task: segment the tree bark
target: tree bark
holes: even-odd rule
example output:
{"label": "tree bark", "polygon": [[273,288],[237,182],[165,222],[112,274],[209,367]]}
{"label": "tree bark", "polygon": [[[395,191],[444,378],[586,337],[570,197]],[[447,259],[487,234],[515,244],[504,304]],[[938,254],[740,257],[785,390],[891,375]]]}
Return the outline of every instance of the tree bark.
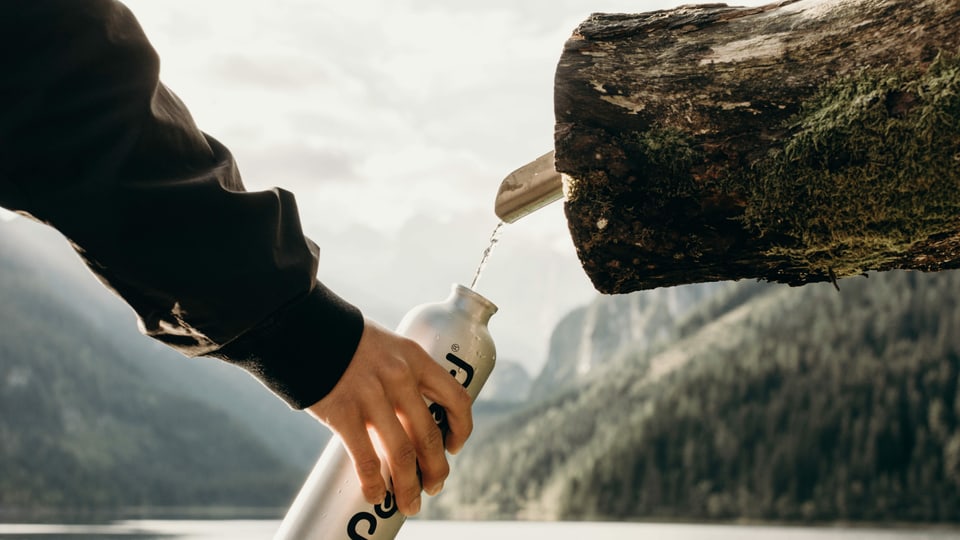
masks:
{"label": "tree bark", "polygon": [[960,0],[792,0],[750,9],[711,4],[633,15],[595,14],[582,23],[565,45],[555,79],[556,166],[564,176],[566,217],[582,264],[599,292],[618,293],[686,283],[754,278],[796,285],[891,269],[941,270],[960,267]]}

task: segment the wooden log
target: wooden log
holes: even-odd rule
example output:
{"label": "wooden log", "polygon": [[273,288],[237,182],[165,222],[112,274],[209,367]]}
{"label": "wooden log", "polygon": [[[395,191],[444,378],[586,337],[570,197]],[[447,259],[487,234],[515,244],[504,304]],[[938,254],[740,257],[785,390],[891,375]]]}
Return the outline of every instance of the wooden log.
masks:
{"label": "wooden log", "polygon": [[634,15],[594,14],[582,23],[565,45],[555,78],[556,166],[564,176],[567,222],[584,268],[599,292],[618,293],[686,283],[754,278],[796,285],[891,269],[939,270],[960,267],[960,0],[793,0],[750,9],[711,4]]}

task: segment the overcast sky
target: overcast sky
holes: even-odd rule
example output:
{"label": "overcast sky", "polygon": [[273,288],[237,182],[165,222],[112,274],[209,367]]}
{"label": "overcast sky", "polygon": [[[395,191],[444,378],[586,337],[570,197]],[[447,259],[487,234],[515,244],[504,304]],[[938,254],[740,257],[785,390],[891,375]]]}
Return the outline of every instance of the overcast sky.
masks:
{"label": "overcast sky", "polygon": [[[412,304],[444,298],[453,282],[469,284],[494,225],[493,199],[504,175],[553,148],[553,74],[563,46],[573,29],[592,12],[640,12],[675,7],[680,1],[566,0],[486,0],[468,3],[433,0],[275,0],[268,2],[225,0],[127,0],[161,57],[161,78],[188,106],[202,129],[232,148],[249,190],[281,186],[296,194],[306,231],[322,248],[320,278],[372,316],[391,327]],[[596,296],[576,259],[559,203],[506,227],[478,288],[501,308],[491,324],[501,357],[519,360],[534,374],[543,362],[550,328],[567,310]]]}

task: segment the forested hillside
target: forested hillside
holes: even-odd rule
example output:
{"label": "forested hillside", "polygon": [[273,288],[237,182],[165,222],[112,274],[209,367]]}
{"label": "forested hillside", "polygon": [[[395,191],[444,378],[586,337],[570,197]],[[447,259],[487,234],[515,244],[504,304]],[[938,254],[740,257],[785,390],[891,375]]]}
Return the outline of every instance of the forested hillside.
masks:
{"label": "forested hillside", "polygon": [[699,519],[960,521],[960,273],[921,274],[900,272],[840,281],[840,293],[828,285],[799,288],[739,282],[716,294],[678,326],[676,339],[656,348],[625,353],[573,389],[501,423],[457,458],[453,482],[429,509],[434,514],[455,517],[524,517],[577,519]]}
{"label": "forested hillside", "polygon": [[[0,222],[0,317],[18,315],[2,306],[5,298],[17,295],[23,298],[28,314],[33,306],[50,305],[52,311],[60,311],[87,326],[88,336],[103,346],[108,345],[120,353],[125,360],[141,371],[154,387],[164,388],[224,411],[251,432],[283,460],[306,474],[329,435],[328,431],[307,415],[293,411],[242,370],[210,358],[188,359],[165,346],[140,334],[132,310],[97,281],[57,232],[24,219],[19,219],[9,223]],[[16,285],[12,279],[29,275],[31,283],[29,289]],[[34,334],[23,334],[21,339],[40,339]]]}
{"label": "forested hillside", "polygon": [[[0,234],[0,377],[0,510],[33,509],[107,509],[112,507],[223,505],[285,507],[305,475],[288,457],[269,449],[253,424],[239,422],[235,416],[175,384],[175,378],[142,368],[141,361],[189,362],[175,355],[157,353],[135,334],[131,316],[119,321],[99,301],[100,288],[86,289],[62,269],[37,263],[48,260],[44,245],[35,245],[37,253],[29,253],[11,237]],[[198,384],[212,385],[209,374],[194,372]],[[259,400],[247,399],[248,403],[238,403],[236,408],[247,410]],[[225,386],[239,388],[227,379]]]}

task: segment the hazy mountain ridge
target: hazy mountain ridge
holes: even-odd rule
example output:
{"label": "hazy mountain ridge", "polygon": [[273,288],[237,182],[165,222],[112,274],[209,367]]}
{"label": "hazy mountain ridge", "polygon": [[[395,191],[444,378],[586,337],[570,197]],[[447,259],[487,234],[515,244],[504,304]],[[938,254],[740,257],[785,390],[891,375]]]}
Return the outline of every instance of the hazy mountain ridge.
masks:
{"label": "hazy mountain ridge", "polygon": [[614,360],[618,354],[633,354],[638,350],[646,350],[675,335],[678,320],[729,284],[707,283],[637,292],[628,295],[598,296],[591,303],[572,311],[562,319],[552,334],[547,362],[533,384],[530,401],[540,400],[575,385],[598,367]]}
{"label": "hazy mountain ridge", "polygon": [[676,340],[649,351],[620,352],[576,387],[498,423],[458,457],[454,479],[428,509],[433,515],[459,518],[642,519],[887,520],[960,521],[960,336],[955,330],[960,322],[960,273],[888,273],[841,281],[840,294],[827,284],[797,288],[742,282],[719,292],[677,325]]}
{"label": "hazy mountain ridge", "polygon": [[[306,472],[329,437],[328,430],[306,415],[292,410],[246,373],[225,363],[207,358],[189,359],[138,332],[134,313],[130,308],[98,282],[58,233],[46,227],[21,218],[8,223],[0,222],[0,260],[12,269],[33,275],[39,285],[30,298],[31,302],[55,302],[61,312],[71,313],[88,324],[99,340],[109,342],[127,361],[136,366],[154,383],[222,410],[249,429],[276,454],[291,465]],[[0,288],[4,288],[3,276],[0,276]]]}
{"label": "hazy mountain ridge", "polygon": [[240,370],[215,361],[187,359],[138,334],[132,312],[98,284],[54,233],[22,220],[0,224],[0,471],[0,500],[4,507],[93,507],[123,505],[218,504],[283,506],[288,503],[320,448],[325,430],[314,421],[292,411]]}
{"label": "hazy mountain ridge", "polygon": [[520,363],[498,358],[494,369],[478,397],[478,401],[484,401],[514,403],[526,401],[529,396],[533,379]]}
{"label": "hazy mountain ridge", "polygon": [[290,497],[298,473],[267,450],[261,442],[229,416],[202,403],[158,387],[105,340],[97,339],[97,331],[55,302],[36,301],[36,290],[44,286],[28,275],[15,276],[4,267],[3,282],[16,288],[4,291],[0,332],[0,411],[0,502],[5,510],[36,507],[85,508],[219,504],[280,506]]}

